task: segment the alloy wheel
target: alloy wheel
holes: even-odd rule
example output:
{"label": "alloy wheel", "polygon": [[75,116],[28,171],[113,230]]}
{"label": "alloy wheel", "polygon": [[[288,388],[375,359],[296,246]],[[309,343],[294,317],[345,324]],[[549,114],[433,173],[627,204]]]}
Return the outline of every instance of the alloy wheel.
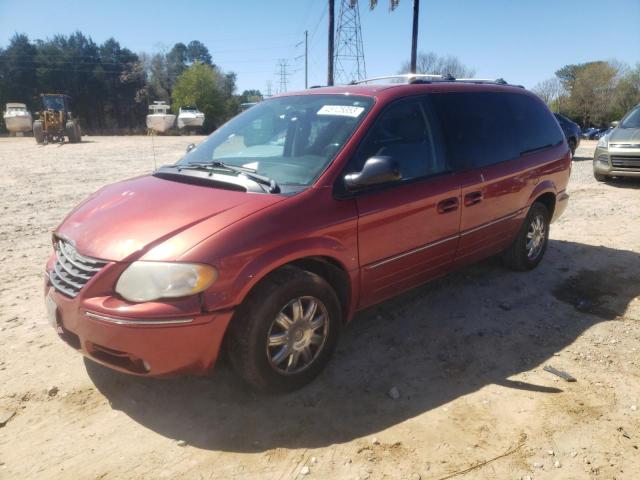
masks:
{"label": "alloy wheel", "polygon": [[546,229],[545,220],[542,215],[536,215],[530,222],[527,233],[526,248],[528,259],[532,261],[538,257],[542,251],[546,240]]}
{"label": "alloy wheel", "polygon": [[326,342],[329,330],[329,321],[327,309],[319,299],[311,296],[302,296],[293,299],[286,304],[276,316],[271,325],[267,339],[267,356],[272,367],[281,374],[294,374],[303,371],[313,363],[322,350]]}

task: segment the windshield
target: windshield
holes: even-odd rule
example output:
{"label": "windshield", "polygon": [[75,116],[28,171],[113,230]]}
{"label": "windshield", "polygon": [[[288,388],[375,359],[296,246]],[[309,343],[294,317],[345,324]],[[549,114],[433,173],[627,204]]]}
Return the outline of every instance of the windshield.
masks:
{"label": "windshield", "polygon": [[249,169],[274,180],[280,185],[309,186],[333,160],[354,131],[373,103],[373,98],[345,95],[303,95],[277,98],[261,102],[233,119],[211,135],[181,160],[178,164],[221,162]]}
{"label": "windshield", "polygon": [[640,107],[636,107],[621,121],[619,126],[622,128],[640,128]]}
{"label": "windshield", "polygon": [[62,97],[54,96],[44,96],[43,99],[43,104],[45,109],[50,109],[55,111],[59,111],[64,110],[64,101]]}

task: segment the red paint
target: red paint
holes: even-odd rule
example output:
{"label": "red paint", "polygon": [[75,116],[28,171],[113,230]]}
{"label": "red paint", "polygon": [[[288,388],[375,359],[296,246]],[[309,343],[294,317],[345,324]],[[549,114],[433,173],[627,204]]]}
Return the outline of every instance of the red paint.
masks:
{"label": "red paint", "polygon": [[[348,320],[358,310],[441,275],[457,267],[501,251],[511,243],[531,203],[542,194],[550,193],[557,197],[554,219],[566,208],[567,197],[565,192],[570,170],[570,152],[566,144],[484,168],[430,178],[350,198],[336,198],[333,185],[342,177],[344,167],[379,112],[395,99],[424,93],[479,90],[527,93],[514,87],[443,82],[431,84],[383,86],[352,86],[310,90],[297,94],[350,93],[376,97],[374,106],[338,156],[311,188],[292,196],[246,193],[171,182],[146,175],[102,188],[72,212],[54,233],[75,242],[79,254],[111,261],[72,299],[45,285],[58,305],[62,326],[78,339],[81,352],[110,367],[131,373],[158,376],[182,373],[206,373],[213,366],[233,311],[257,282],[274,269],[293,261],[309,257],[323,257],[344,270],[350,282],[350,299],[345,308]],[[115,283],[129,262],[135,260],[184,261],[212,264],[219,270],[219,279],[203,294],[189,298],[132,304],[114,293]],[[139,320],[192,318],[192,324],[117,326],[85,316],[86,311],[123,319]],[[132,359],[144,359],[151,367],[149,373],[122,366],[103,354],[102,347]]]}

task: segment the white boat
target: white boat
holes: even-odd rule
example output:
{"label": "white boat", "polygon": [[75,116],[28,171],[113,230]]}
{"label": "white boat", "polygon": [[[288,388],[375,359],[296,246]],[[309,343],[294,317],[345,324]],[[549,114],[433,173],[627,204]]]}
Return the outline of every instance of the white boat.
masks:
{"label": "white boat", "polygon": [[204,113],[200,112],[195,106],[182,106],[179,110],[178,119],[177,121],[179,129],[192,128],[197,128],[202,126],[204,122],[205,118]]}
{"label": "white boat", "polygon": [[176,117],[176,115],[170,113],[170,106],[163,101],[155,101],[154,104],[149,106],[149,113],[146,118],[146,124],[149,129],[161,133],[165,132],[173,127]]}
{"label": "white boat", "polygon": [[15,133],[31,131],[33,122],[32,117],[25,104],[23,103],[6,103],[6,109],[3,116],[5,125],[7,129],[10,133]]}

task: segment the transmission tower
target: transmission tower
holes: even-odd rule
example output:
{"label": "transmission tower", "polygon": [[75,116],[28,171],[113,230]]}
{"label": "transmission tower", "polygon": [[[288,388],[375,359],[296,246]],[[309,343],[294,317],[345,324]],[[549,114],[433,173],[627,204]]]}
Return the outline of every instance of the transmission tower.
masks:
{"label": "transmission tower", "polygon": [[359,5],[357,0],[341,0],[339,17],[337,22],[336,43],[334,58],[335,79],[337,84],[347,84],[355,80],[361,80],[366,78],[366,70],[362,38],[360,22]]}
{"label": "transmission tower", "polygon": [[279,78],[279,89],[278,93],[282,93],[287,92],[288,76],[291,74],[286,70],[290,67],[288,60],[284,59],[279,60],[277,65],[279,70],[278,72]]}

